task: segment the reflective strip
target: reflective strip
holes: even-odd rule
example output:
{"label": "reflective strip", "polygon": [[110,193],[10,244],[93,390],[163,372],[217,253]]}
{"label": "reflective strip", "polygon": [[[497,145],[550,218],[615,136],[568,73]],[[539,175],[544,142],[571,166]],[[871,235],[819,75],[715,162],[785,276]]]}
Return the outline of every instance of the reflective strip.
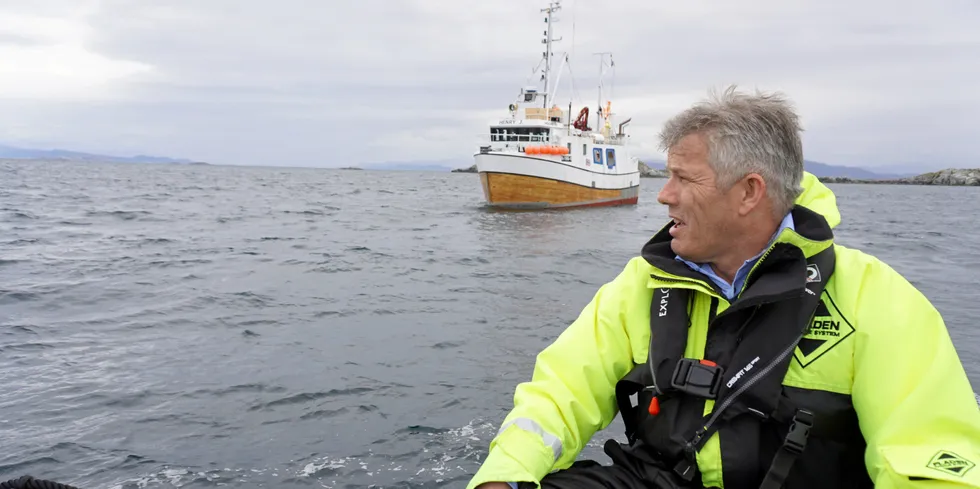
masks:
{"label": "reflective strip", "polygon": [[497,434],[497,437],[512,424],[525,431],[537,434],[541,437],[545,444],[550,446],[553,451],[555,462],[559,459],[562,453],[563,449],[561,440],[555,436],[547,432],[536,422],[527,418],[517,418],[501,426]]}

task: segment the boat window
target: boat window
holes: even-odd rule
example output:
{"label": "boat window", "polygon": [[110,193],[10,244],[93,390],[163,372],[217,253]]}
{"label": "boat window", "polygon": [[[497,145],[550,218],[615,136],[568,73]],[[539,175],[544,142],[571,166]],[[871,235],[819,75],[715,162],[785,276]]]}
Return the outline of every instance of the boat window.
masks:
{"label": "boat window", "polygon": [[511,127],[507,128],[501,127],[491,127],[491,141],[522,142],[544,142],[549,141],[550,130],[548,128],[526,127]]}
{"label": "boat window", "polygon": [[607,167],[612,168],[616,166],[615,155],[615,150],[612,148],[607,148],[606,153]]}

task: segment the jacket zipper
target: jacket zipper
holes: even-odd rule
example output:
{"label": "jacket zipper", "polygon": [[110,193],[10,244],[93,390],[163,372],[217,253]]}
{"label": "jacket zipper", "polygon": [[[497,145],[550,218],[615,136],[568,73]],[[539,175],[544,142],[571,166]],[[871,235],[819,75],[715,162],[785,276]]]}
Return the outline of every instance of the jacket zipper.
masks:
{"label": "jacket zipper", "polygon": [[707,291],[708,295],[719,298],[724,297],[716,290],[706,282],[699,281],[694,279],[684,278],[677,279],[673,278],[664,277],[654,274],[650,274],[650,277],[656,280],[667,283],[680,283],[697,285]]}
{"label": "jacket zipper", "polygon": [[693,439],[686,444],[686,451],[692,454],[696,452],[696,448],[702,439],[724,411],[742,394],[772,370],[778,364],[786,358],[793,350],[806,333],[806,328],[797,336],[796,340],[786,347],[777,357],[754,376],[747,381],[721,404],[718,408],[714,410],[712,415],[704,426],[697,431]]}
{"label": "jacket zipper", "polygon": [[[757,260],[754,266],[750,269],[745,278],[743,284],[742,293],[747,288],[750,279],[754,274],[762,265],[772,252],[775,248],[774,244],[771,244],[764,254]],[[741,292],[737,295],[741,297]]]}

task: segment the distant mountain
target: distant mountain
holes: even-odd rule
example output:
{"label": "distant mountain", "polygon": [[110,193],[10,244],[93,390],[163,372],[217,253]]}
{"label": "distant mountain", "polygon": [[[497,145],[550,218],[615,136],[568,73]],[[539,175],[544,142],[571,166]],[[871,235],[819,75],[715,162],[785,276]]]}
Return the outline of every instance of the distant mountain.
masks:
{"label": "distant mountain", "polygon": [[189,164],[200,163],[187,159],[145,155],[125,156],[116,156],[88,153],[59,149],[43,150],[0,145],[0,158],[21,159],[41,159],[83,161],[114,162],[172,164]]}
{"label": "distant mountain", "polygon": [[884,173],[879,173],[859,167],[855,167],[832,165],[808,160],[804,160],[804,166],[805,170],[818,177],[844,177],[857,179],[874,180],[878,180],[899,178],[908,175],[903,175]]}
{"label": "distant mountain", "polygon": [[[867,180],[892,179],[918,175],[914,172],[897,174],[898,173],[880,173],[863,168],[838,165],[832,165],[809,160],[804,160],[804,169],[818,177],[844,177]],[[640,159],[652,169],[657,170],[665,169],[665,161],[654,159],[644,159]]]}

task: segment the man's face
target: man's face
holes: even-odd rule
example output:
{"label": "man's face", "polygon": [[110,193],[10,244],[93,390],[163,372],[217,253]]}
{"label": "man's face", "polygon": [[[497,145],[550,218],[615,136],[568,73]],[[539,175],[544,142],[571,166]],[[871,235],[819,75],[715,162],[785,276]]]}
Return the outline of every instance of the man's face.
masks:
{"label": "man's face", "polygon": [[673,239],[671,244],[673,252],[685,259],[700,263],[712,263],[729,248],[732,239],[737,239],[737,234],[733,232],[738,221],[737,203],[733,201],[734,192],[725,192],[716,187],[716,174],[708,162],[708,148],[705,138],[697,133],[683,138],[668,151],[667,168],[670,173],[668,180],[658,195],[658,201],[668,207],[668,214],[675,222],[669,231]]}

